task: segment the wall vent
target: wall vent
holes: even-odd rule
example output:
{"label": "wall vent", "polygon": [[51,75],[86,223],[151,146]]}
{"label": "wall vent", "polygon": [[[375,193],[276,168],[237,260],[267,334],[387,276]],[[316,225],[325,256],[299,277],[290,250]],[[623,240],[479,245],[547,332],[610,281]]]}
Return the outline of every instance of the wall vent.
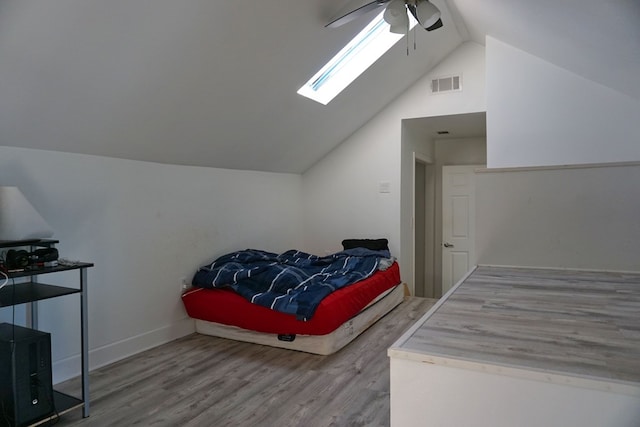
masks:
{"label": "wall vent", "polygon": [[459,75],[453,75],[451,76],[440,77],[432,80],[431,85],[431,89],[432,93],[437,93],[453,91],[462,91],[461,76]]}

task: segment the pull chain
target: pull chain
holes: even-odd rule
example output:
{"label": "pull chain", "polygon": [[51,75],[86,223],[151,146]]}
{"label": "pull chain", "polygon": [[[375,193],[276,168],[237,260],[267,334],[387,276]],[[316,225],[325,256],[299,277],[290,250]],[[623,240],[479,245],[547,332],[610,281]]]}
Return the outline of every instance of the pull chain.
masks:
{"label": "pull chain", "polygon": [[[415,27],[412,32],[413,34],[413,50],[416,51],[417,47],[416,36],[416,32]],[[409,56],[409,32],[410,30],[408,28],[406,35],[406,48],[407,56]]]}
{"label": "pull chain", "polygon": [[413,46],[415,52],[416,49],[416,30],[414,27],[413,32]]}
{"label": "pull chain", "polygon": [[407,56],[409,56],[409,29],[407,25],[407,32],[405,36],[406,42],[406,48]]}

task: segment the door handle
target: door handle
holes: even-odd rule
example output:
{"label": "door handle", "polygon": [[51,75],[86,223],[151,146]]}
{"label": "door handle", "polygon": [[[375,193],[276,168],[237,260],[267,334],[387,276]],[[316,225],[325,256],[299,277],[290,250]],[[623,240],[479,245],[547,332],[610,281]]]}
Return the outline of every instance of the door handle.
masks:
{"label": "door handle", "polygon": [[446,242],[442,245],[446,248],[453,248],[454,246],[454,245],[447,242]]}

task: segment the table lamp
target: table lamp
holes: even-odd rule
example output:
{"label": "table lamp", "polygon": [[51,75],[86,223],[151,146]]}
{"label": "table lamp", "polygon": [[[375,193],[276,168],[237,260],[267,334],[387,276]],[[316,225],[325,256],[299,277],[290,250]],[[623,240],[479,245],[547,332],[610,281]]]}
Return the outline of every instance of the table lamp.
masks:
{"label": "table lamp", "polygon": [[53,234],[53,231],[43,218],[24,196],[17,187],[9,186],[0,186],[0,241],[14,241],[50,238]]}

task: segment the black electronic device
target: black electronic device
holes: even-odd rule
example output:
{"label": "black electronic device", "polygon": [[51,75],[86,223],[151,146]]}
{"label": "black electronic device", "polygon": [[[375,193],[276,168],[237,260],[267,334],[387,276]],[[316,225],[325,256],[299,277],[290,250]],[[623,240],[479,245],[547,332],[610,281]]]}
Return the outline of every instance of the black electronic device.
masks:
{"label": "black electronic device", "polygon": [[48,262],[57,261],[59,256],[57,248],[41,248],[34,251],[30,253],[31,264],[38,263],[43,263]]}
{"label": "black electronic device", "polygon": [[7,251],[5,262],[7,271],[20,271],[32,268],[41,268],[45,266],[52,266],[57,265],[58,256],[59,256],[57,248],[41,248],[31,252],[21,249],[11,249]]}
{"label": "black electronic device", "polygon": [[30,262],[30,255],[28,251],[24,250],[16,250],[12,249],[7,252],[6,257],[6,266],[8,270],[20,270],[25,268],[29,266]]}
{"label": "black electronic device", "polygon": [[31,269],[36,269],[44,267],[49,267],[58,265],[57,261],[59,256],[57,248],[42,248],[34,251],[29,254],[30,258],[29,264]]}
{"label": "black electronic device", "polygon": [[51,342],[49,333],[23,327],[3,322],[0,326],[0,426],[24,426],[50,416],[54,411],[51,360]]}

